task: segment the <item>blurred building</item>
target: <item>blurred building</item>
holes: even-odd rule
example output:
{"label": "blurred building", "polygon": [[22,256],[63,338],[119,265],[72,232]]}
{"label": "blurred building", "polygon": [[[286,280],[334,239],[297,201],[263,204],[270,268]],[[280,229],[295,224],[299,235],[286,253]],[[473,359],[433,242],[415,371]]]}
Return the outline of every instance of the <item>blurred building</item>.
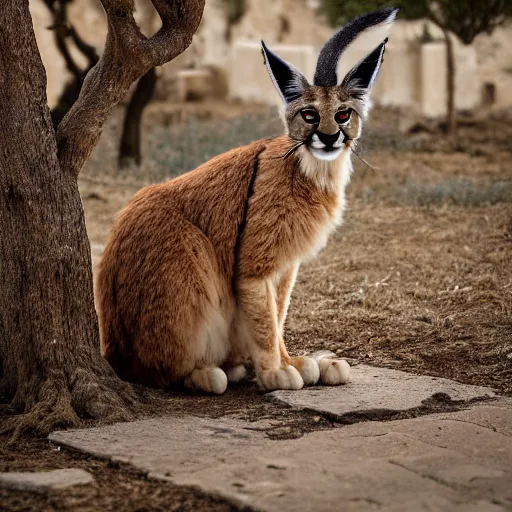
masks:
{"label": "blurred building", "polygon": [[[262,38],[272,49],[303,71],[308,78],[312,78],[319,49],[333,32],[316,13],[316,3],[312,0],[246,0],[246,10],[239,19],[228,21],[224,4],[226,0],[207,0],[203,20],[190,48],[174,61],[159,70],[158,99],[174,101],[187,99],[228,98],[244,101],[276,104],[280,101],[263,67],[259,43]],[[443,116],[446,108],[446,81],[445,46],[441,31],[433,25],[422,21],[410,22],[398,21],[393,27],[382,70],[373,92],[375,104],[399,107],[430,117]],[[496,29],[492,36],[480,35],[471,47],[455,42],[456,62],[456,105],[459,110],[473,110],[480,107],[503,108],[512,106],[512,24]],[[52,22],[43,0],[30,0],[36,35],[48,76],[48,97],[51,105],[56,102],[67,76],[64,62],[56,50],[52,32],[46,29]],[[106,33],[106,24],[99,0],[74,0],[69,9],[70,19],[83,38],[101,51]],[[379,42],[362,38],[344,54],[340,66],[340,74],[346,71]],[[158,29],[158,18],[148,0],[136,0],[138,21],[145,33],[149,34]]]}

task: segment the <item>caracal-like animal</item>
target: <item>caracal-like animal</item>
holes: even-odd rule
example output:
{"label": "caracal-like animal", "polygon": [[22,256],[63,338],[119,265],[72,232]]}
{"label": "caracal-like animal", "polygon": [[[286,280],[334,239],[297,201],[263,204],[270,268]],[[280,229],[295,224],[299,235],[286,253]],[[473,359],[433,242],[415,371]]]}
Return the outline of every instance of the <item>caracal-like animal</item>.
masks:
{"label": "caracal-like animal", "polygon": [[328,357],[295,357],[288,355],[282,333],[294,283],[301,263],[314,257],[326,244],[330,234],[340,224],[345,204],[345,189],[351,174],[351,151],[360,134],[370,104],[369,91],[381,64],[387,38],[339,81],[336,68],[342,51],[362,32],[372,27],[389,27],[398,10],[384,9],[356,18],[340,29],[321,49],[312,86],[300,71],[271,52],[263,42],[262,51],[268,72],[284,103],[282,114],[286,134],[277,138],[261,140],[218,156],[194,170],[163,184],[149,186],[139,191],[118,216],[103,255],[96,287],[101,332],[102,352],[121,378],[152,387],[165,387],[176,383],[216,394],[224,393],[229,381],[239,381],[245,374],[244,363],[252,362],[260,389],[297,389],[319,382],[332,386],[348,381],[349,367],[345,360]]}

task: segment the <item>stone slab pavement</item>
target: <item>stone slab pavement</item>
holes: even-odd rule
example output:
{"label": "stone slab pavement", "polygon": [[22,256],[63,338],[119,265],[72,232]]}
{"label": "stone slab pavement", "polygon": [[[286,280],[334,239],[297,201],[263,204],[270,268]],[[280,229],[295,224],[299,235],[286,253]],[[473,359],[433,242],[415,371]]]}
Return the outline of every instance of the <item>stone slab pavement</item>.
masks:
{"label": "stone slab pavement", "polygon": [[[422,379],[401,372],[357,366],[353,371],[354,381],[347,386],[334,388],[313,388],[285,394],[271,394],[272,399],[286,400],[296,408],[311,408],[331,418],[350,416],[352,424],[338,424],[331,429],[311,432],[297,439],[273,440],[267,436],[269,420],[252,422],[230,417],[215,419],[194,416],[165,417],[94,428],[52,433],[50,439],[54,442],[102,457],[132,464],[152,477],[170,480],[179,485],[196,486],[207,492],[219,494],[237,503],[266,511],[433,511],[489,512],[512,510],[512,400],[498,397],[479,402],[473,399],[484,395],[493,396],[492,390],[461,385],[440,379],[432,381],[420,393]],[[435,393],[447,393],[451,399],[474,400],[458,411],[430,414],[422,406]],[[423,416],[388,421],[358,421],[352,413],[357,410],[362,411],[416,411]],[[376,389],[383,390],[381,396],[370,397],[368,380],[380,382]],[[348,405],[348,412],[340,409],[344,396]],[[404,389],[398,381],[400,376],[409,383]],[[415,390],[416,398],[412,400],[406,389]],[[398,395],[403,396],[407,406],[399,404]],[[390,400],[382,399],[388,393]]]}
{"label": "stone slab pavement", "polygon": [[470,400],[485,397],[494,397],[495,393],[490,388],[464,385],[447,379],[428,376],[421,376],[391,369],[373,367],[363,364],[352,367],[351,382],[342,388],[336,387],[321,387],[305,388],[298,393],[294,391],[277,391],[269,393],[269,397],[294,407],[326,414],[332,419],[347,424],[365,419],[379,419],[397,413],[435,406],[435,402],[446,403]]}

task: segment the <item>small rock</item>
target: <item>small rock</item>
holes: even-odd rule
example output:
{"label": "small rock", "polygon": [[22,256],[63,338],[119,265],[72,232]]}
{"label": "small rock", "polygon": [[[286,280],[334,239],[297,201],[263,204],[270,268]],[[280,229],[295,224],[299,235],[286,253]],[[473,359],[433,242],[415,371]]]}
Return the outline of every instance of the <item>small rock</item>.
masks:
{"label": "small rock", "polygon": [[0,473],[0,488],[12,489],[37,492],[43,493],[49,490],[58,490],[67,488],[76,485],[91,484],[94,480],[92,475],[84,470],[76,468],[70,468],[68,469],[61,469],[49,471],[33,472],[14,472]]}

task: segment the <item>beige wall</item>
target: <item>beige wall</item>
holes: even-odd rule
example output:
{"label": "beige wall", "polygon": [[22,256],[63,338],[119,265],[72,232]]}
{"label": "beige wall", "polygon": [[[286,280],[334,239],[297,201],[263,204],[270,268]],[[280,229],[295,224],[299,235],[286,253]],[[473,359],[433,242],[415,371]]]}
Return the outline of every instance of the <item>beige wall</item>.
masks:
{"label": "beige wall", "polygon": [[420,76],[420,61],[418,58],[418,44],[410,44],[402,42],[396,42],[390,41],[387,45],[384,60],[385,62],[381,68],[378,78],[374,86],[373,95],[377,98],[380,105],[396,107],[417,108],[421,97],[420,90],[421,83]]}
{"label": "beige wall", "polygon": [[[258,54],[258,43],[261,38],[275,51],[295,64],[311,54],[317,55],[320,47],[333,33],[310,8],[316,3],[306,0],[248,0],[249,9],[233,33],[238,37],[231,50],[230,81],[232,97],[249,100],[258,99],[266,103],[279,103],[280,99],[269,79],[258,74],[262,66],[262,60]],[[372,92],[375,102],[380,105],[401,107],[432,117],[444,116],[446,109],[446,57],[442,31],[434,25],[424,21],[406,22],[398,20],[393,26],[385,56],[385,62]],[[473,110],[481,106],[484,84],[493,84],[496,94],[494,108],[512,107],[512,23],[495,30],[492,36],[480,35],[472,46],[466,46],[455,40],[456,66],[456,107],[461,110]],[[339,75],[343,74],[373,47],[368,41],[360,40],[345,53],[340,64]],[[428,44],[420,44],[426,28],[434,41]],[[287,33],[282,34],[280,20],[283,17],[290,21]],[[312,73],[309,65],[300,69],[310,78]],[[287,44],[281,51],[280,43]],[[250,82],[243,77],[252,76]]]}
{"label": "beige wall", "polygon": [[[278,103],[279,98],[266,74],[259,49],[259,42],[261,38],[274,50],[297,65],[311,79],[318,50],[333,32],[316,13],[311,0],[247,0],[247,11],[238,24],[232,28],[232,43],[226,40],[227,23],[223,8],[223,0],[207,0],[202,22],[190,48],[174,61],[158,71],[164,77],[159,83],[159,99],[169,98],[175,93],[174,76],[179,69],[193,67],[214,66],[224,70],[230,85],[231,96],[245,100]],[[385,57],[385,63],[372,93],[378,104],[403,107],[429,115],[438,116],[443,114],[446,94],[446,73],[444,65],[444,45],[438,42],[421,46],[419,42],[424,30],[424,22],[398,22],[394,24]],[[456,43],[457,59],[457,107],[463,109],[474,109],[481,101],[483,84],[493,84],[496,92],[496,107],[512,107],[512,24],[496,30],[492,36],[481,35],[470,48]],[[43,0],[30,0],[30,4],[36,36],[48,77],[48,96],[50,105],[54,105],[68,76],[62,59],[55,48],[52,32],[45,28],[52,23]],[[70,19],[85,40],[102,50],[106,33],[105,17],[99,0],[74,0],[70,7]],[[160,22],[148,0],[136,0],[136,16],[146,34],[156,31]],[[342,74],[373,47],[359,40],[343,57],[340,70]],[[442,32],[430,24],[429,31],[436,40],[442,40]]]}
{"label": "beige wall", "polygon": [[[282,100],[276,91],[264,65],[261,50],[261,43],[253,41],[237,41],[232,48],[230,74],[230,94],[233,99],[252,102],[280,105]],[[276,45],[271,46],[271,51],[276,50],[281,57],[295,66],[310,80],[314,73],[317,55],[314,47],[309,45]]]}
{"label": "beige wall", "polygon": [[[372,91],[372,98],[377,105],[400,107],[433,118],[445,115],[447,94],[446,51],[444,43],[434,42],[426,44],[398,42],[394,44],[390,43],[386,52],[383,66]],[[230,95],[234,99],[280,105],[281,100],[263,65],[260,44],[252,41],[239,41],[234,44],[232,51],[230,78]],[[480,82],[477,75],[475,50],[471,47],[456,47],[456,108],[468,110],[474,109],[480,104]],[[310,45],[285,45],[273,44],[270,48],[284,59],[294,65],[305,74],[310,81],[313,75],[319,50]],[[340,79],[369,51],[367,47],[352,45],[342,57],[338,74]]]}
{"label": "beige wall", "polygon": [[508,26],[497,28],[491,36],[484,34],[480,35],[475,41],[474,45],[477,51],[478,73],[479,78],[482,83],[487,83],[494,84],[496,91],[496,107],[507,107],[512,105],[512,22],[507,25]]}

